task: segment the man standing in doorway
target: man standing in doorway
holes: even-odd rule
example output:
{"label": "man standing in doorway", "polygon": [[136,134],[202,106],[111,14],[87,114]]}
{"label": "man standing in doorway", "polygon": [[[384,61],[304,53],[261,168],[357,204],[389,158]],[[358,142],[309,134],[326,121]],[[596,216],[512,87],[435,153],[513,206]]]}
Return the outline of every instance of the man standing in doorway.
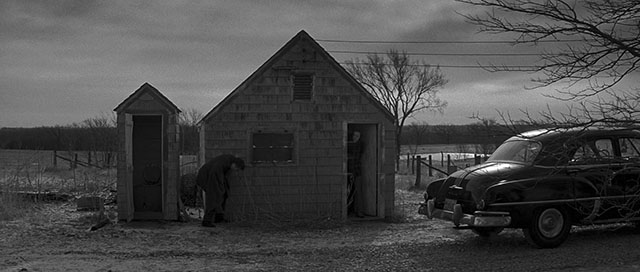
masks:
{"label": "man standing in doorway", "polygon": [[363,193],[364,189],[363,185],[363,181],[361,175],[361,162],[362,154],[364,151],[364,144],[361,139],[360,131],[354,131],[352,134],[351,141],[348,141],[348,172],[352,181],[354,193],[353,206],[353,210],[357,217],[364,217],[363,210],[364,210]]}
{"label": "man standing in doorway", "polygon": [[228,154],[223,154],[212,159],[200,168],[196,179],[196,183],[204,192],[204,213],[202,225],[208,227],[215,227],[214,223],[218,223],[224,221],[224,213],[229,190],[229,184],[227,176],[231,170],[244,170],[244,160]]}

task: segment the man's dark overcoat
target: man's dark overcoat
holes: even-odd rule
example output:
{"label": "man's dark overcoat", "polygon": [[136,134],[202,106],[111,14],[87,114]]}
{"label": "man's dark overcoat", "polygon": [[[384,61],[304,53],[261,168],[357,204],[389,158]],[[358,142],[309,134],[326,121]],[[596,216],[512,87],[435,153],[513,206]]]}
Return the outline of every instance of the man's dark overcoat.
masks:
{"label": "man's dark overcoat", "polygon": [[227,178],[227,175],[235,158],[233,155],[224,154],[213,158],[199,169],[196,180],[196,184],[204,191],[205,207],[205,216],[204,221],[211,220],[214,214],[223,214],[225,209],[226,199],[228,197],[229,185]]}

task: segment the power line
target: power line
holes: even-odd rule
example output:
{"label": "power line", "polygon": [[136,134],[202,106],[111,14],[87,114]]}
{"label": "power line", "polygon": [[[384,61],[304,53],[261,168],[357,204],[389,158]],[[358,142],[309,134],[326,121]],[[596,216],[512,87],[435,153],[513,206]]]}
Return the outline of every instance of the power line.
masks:
{"label": "power line", "polygon": [[[507,69],[504,71],[538,71],[540,67],[536,66],[526,65],[485,65],[487,66],[479,65],[451,65],[429,64],[408,64],[405,66],[418,67],[433,67],[450,68],[473,69],[483,69],[496,68]],[[353,64],[358,65],[373,65],[369,63],[353,63],[339,62],[339,64],[344,65],[349,65]],[[385,65],[393,65],[391,64],[382,64]]]}
{"label": "power line", "polygon": [[[521,41],[517,41],[513,40],[509,41],[503,40],[481,41],[393,41],[371,40],[347,40],[325,39],[315,39],[319,42],[336,43],[347,43],[370,44],[507,44],[524,43]],[[570,42],[584,42],[584,39],[570,39],[566,40],[547,40],[529,41],[526,43],[547,43]]]}
{"label": "power line", "polygon": [[[408,55],[425,56],[540,56],[540,53],[432,53],[410,52],[405,52],[403,53]],[[386,54],[387,52],[363,51],[351,51],[335,50],[331,50],[326,52],[341,54]]]}

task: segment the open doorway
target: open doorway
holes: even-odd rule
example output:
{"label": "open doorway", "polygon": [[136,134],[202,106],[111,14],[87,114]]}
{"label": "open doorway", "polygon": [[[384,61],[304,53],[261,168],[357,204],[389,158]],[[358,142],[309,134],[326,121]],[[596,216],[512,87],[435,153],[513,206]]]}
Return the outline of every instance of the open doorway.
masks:
{"label": "open doorway", "polygon": [[162,115],[134,115],[133,120],[132,143],[133,177],[132,185],[133,189],[133,198],[134,210],[136,214],[141,215],[135,217],[161,217],[162,211],[162,183]]}
{"label": "open doorway", "polygon": [[347,210],[349,216],[360,217],[377,217],[379,213],[378,210],[378,189],[379,191],[378,180],[379,164],[378,159],[379,155],[378,144],[378,124],[347,124],[347,131],[348,136],[347,145],[347,182],[348,186],[347,201]]}

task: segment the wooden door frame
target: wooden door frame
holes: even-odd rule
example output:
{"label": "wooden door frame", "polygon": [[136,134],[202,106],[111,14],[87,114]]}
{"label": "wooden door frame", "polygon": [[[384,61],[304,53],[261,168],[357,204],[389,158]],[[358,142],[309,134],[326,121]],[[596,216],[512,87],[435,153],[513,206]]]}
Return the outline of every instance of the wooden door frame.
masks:
{"label": "wooden door frame", "polygon": [[[381,123],[373,122],[360,122],[354,121],[352,122],[344,122],[343,125],[343,166],[345,181],[347,177],[347,155],[349,136],[349,128],[352,126],[366,126],[370,128],[373,126],[372,131],[375,131],[376,141],[374,145],[376,150],[375,161],[375,173],[373,176],[375,179],[375,206],[376,214],[371,217],[377,218],[384,218],[385,214],[384,197],[382,194],[383,190],[381,182],[381,172],[383,160],[381,157],[384,153],[382,144],[384,135],[382,134],[383,126]],[[347,217],[348,209],[346,202],[346,187],[345,185],[343,196],[343,213],[345,218]]]}

